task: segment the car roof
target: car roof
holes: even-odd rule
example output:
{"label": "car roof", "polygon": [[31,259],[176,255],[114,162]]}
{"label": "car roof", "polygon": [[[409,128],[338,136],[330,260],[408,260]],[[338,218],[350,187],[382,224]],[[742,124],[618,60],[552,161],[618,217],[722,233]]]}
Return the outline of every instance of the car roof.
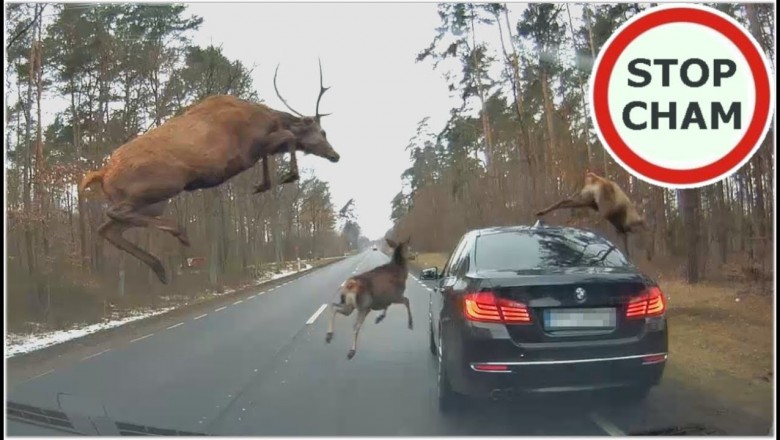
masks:
{"label": "car roof", "polygon": [[469,234],[473,234],[478,237],[480,236],[487,235],[510,232],[525,232],[533,234],[534,232],[543,231],[564,233],[574,233],[588,235],[595,235],[596,237],[603,238],[600,234],[594,231],[586,229],[566,226],[551,226],[546,224],[539,219],[533,226],[522,225],[499,226],[477,229],[470,231]]}

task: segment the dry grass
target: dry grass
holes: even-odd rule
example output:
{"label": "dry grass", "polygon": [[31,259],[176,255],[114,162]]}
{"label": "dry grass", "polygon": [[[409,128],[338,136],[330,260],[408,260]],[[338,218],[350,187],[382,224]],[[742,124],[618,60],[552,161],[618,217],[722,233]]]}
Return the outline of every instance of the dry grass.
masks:
{"label": "dry grass", "polygon": [[662,288],[668,297],[669,306],[670,358],[668,372],[689,384],[706,391],[726,401],[738,403],[745,409],[751,409],[755,412],[771,415],[773,372],[773,311],[772,296],[754,293],[747,285],[708,284],[690,285],[680,280],[668,280],[661,283]]}
{"label": "dry grass", "polygon": [[[727,283],[690,285],[678,278],[667,279],[661,275],[655,277],[668,298],[668,303],[670,358],[667,373],[710,394],[729,402],[734,402],[760,413],[771,414],[771,405],[773,377],[773,296],[764,294],[744,283]],[[439,253],[419,254],[418,265],[422,268],[437,266],[441,271],[448,255]]]}
{"label": "dry grass", "polygon": [[447,254],[437,253],[419,253],[416,259],[416,263],[419,267],[424,269],[436,266],[441,273],[447,260],[448,256]]}

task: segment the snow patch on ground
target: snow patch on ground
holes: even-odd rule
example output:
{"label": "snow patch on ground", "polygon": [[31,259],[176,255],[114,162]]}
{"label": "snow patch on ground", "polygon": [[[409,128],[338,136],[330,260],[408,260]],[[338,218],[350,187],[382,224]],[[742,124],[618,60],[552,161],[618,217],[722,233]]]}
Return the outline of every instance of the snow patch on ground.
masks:
{"label": "snow patch on ground", "polygon": [[[6,335],[5,354],[6,359],[22,354],[38,350],[104,330],[120,326],[131,322],[165,313],[188,304],[184,303],[176,307],[167,307],[158,309],[130,311],[125,317],[95,324],[85,324],[75,325],[70,329],[65,330],[47,331],[42,330],[26,334],[18,334],[10,333]],[[253,286],[312,269],[313,265],[303,264],[301,270],[285,270],[277,274],[265,274],[253,283],[238,287],[238,289]],[[213,291],[206,291],[207,296],[220,296],[235,293],[237,289],[227,288],[220,293]],[[39,328],[42,326],[34,326]]]}
{"label": "snow patch on ground", "polygon": [[76,325],[70,329],[26,334],[22,335],[16,334],[8,334],[6,337],[6,350],[5,355],[6,359],[21,354],[26,353],[48,347],[70,340],[108,329],[120,326],[131,322],[165,313],[173,309],[173,307],[159,309],[146,311],[136,311],[123,318],[90,325]]}

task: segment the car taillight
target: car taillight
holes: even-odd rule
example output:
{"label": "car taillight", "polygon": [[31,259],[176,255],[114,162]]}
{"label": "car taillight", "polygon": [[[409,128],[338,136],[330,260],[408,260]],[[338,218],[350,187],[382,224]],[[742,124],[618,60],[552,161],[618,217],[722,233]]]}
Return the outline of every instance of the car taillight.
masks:
{"label": "car taillight", "polygon": [[661,316],[666,312],[666,303],[665,298],[659,287],[651,287],[642,292],[640,296],[631,300],[627,307],[626,314],[626,318],[633,319]]}
{"label": "car taillight", "polygon": [[479,292],[475,292],[464,295],[464,314],[466,318],[473,321],[484,322],[514,324],[527,324],[531,322],[529,311],[524,304],[504,298],[496,297],[494,293],[490,291],[483,291]]}

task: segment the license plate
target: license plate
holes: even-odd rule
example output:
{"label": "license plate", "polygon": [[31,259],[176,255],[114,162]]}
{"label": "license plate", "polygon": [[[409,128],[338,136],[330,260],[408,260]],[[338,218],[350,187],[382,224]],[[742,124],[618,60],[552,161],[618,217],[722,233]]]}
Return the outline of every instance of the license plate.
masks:
{"label": "license plate", "polygon": [[545,328],[557,330],[568,329],[597,329],[614,328],[616,324],[616,314],[614,308],[584,308],[582,309],[551,309],[545,310]]}

